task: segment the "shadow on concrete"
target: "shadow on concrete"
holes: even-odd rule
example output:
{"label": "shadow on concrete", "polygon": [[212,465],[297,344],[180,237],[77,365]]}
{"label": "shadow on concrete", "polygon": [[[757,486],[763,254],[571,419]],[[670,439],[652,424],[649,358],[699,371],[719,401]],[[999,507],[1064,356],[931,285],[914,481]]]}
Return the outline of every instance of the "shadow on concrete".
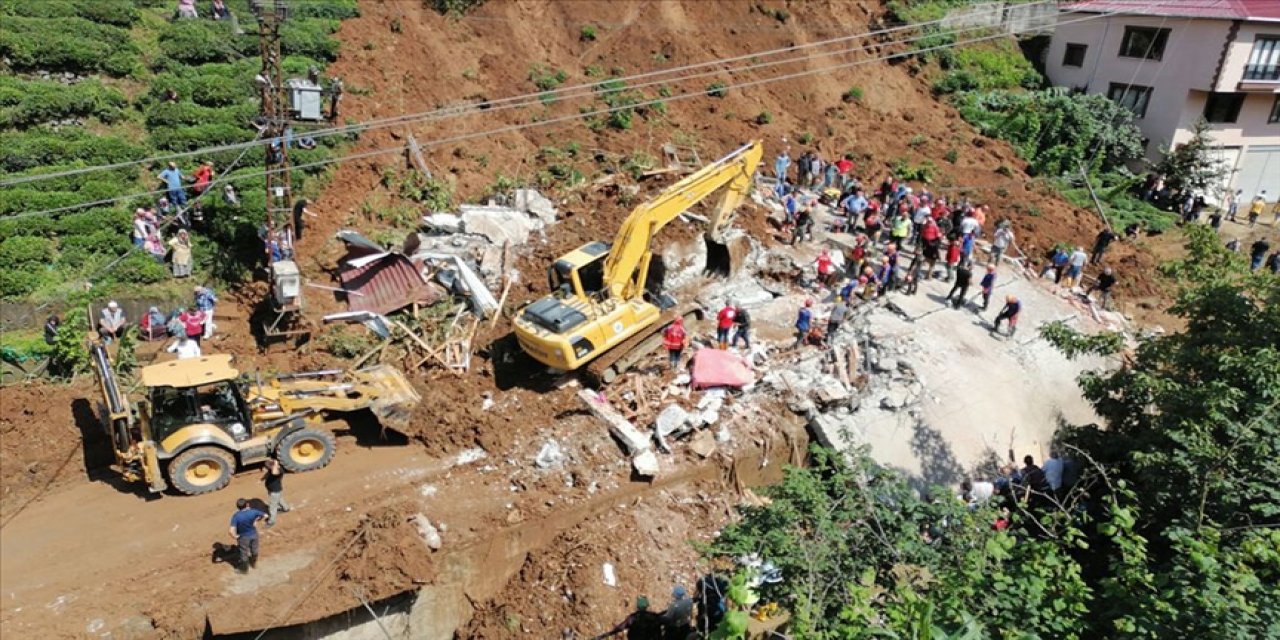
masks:
{"label": "shadow on concrete", "polygon": [[949,485],[958,483],[965,477],[965,469],[956,458],[950,445],[939,431],[927,425],[921,421],[917,421],[914,426],[910,442],[911,449],[920,462],[922,484],[926,488],[938,485]]}

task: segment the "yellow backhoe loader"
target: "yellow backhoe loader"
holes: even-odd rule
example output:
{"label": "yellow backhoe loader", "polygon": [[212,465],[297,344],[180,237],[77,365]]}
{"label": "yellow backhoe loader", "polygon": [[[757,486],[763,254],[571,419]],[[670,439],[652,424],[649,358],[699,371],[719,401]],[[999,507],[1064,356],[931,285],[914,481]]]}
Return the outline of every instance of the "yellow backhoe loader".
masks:
{"label": "yellow backhoe loader", "polygon": [[102,391],[104,424],[114,449],[116,471],[129,481],[144,481],[153,493],[170,487],[189,496],[215,491],[227,485],[236,469],[274,457],[290,472],[310,471],[329,465],[337,447],[332,433],[322,427],[327,413],[370,409],[387,427],[405,423],[421,397],[398,370],[383,364],[354,371],[333,370],[275,376],[269,379],[246,380],[232,365],[232,355],[214,355],[155,364],[142,368],[140,378],[145,397],[133,404],[115,376],[106,348],[96,344],[91,347],[91,362]]}
{"label": "yellow backhoe loader", "polygon": [[660,330],[678,315],[695,315],[695,309],[677,309],[675,300],[654,286],[651,269],[653,239],[664,226],[716,191],[728,187],[707,226],[708,260],[729,258],[722,237],[735,210],[750,192],[754,173],[763,155],[762,143],[754,141],[690,175],[630,212],[611,244],[590,242],[558,258],[547,271],[553,293],[524,307],[515,317],[515,335],[522,349],[539,362],[561,370],[576,370],[586,365],[588,375],[605,385],[661,344]]}

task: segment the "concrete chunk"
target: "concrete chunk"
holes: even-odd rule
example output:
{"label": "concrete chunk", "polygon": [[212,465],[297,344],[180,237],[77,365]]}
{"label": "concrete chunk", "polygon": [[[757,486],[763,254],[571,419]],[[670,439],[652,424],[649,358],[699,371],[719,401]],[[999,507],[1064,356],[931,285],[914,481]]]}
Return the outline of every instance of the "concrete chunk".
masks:
{"label": "concrete chunk", "polygon": [[657,456],[653,451],[647,450],[633,457],[632,462],[633,468],[638,475],[645,477],[653,477],[657,475],[660,469]]}
{"label": "concrete chunk", "polygon": [[621,442],[629,454],[633,455],[650,450],[650,439],[648,435],[640,431],[628,420],[624,417],[593,389],[582,389],[577,394],[579,398],[593,415],[605,422],[611,434]]}
{"label": "concrete chunk", "polygon": [[664,408],[657,416],[655,420],[655,428],[660,437],[665,437],[681,430],[685,427],[689,420],[689,415],[683,408],[676,404],[672,404]]}

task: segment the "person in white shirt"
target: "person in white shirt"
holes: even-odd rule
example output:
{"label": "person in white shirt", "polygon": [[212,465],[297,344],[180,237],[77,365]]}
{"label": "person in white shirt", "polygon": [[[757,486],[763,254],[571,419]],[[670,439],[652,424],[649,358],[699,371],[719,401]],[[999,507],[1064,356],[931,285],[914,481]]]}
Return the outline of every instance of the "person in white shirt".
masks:
{"label": "person in white shirt", "polygon": [[991,262],[998,265],[1004,252],[1014,243],[1014,234],[1008,226],[1000,226],[995,232],[992,243],[991,258]]}
{"label": "person in white shirt", "polygon": [[1063,482],[1064,462],[1056,451],[1051,450],[1048,458],[1042,466],[1042,470],[1045,475],[1046,479],[1055,495],[1059,493],[1062,487]]}
{"label": "person in white shirt", "polygon": [[964,480],[961,485],[962,494],[961,496],[969,505],[974,506],[984,503],[992,498],[994,494],[994,484],[986,481],[979,481],[975,482],[968,480]]}
{"label": "person in white shirt", "polygon": [[1077,246],[1075,250],[1069,257],[1067,271],[1065,281],[1065,285],[1069,290],[1081,283],[1083,267],[1087,263],[1089,256],[1081,246]]}
{"label": "person in white shirt", "polygon": [[184,335],[179,337],[177,341],[170,345],[166,350],[171,353],[176,353],[178,360],[201,357],[202,353],[200,346],[197,342]]}

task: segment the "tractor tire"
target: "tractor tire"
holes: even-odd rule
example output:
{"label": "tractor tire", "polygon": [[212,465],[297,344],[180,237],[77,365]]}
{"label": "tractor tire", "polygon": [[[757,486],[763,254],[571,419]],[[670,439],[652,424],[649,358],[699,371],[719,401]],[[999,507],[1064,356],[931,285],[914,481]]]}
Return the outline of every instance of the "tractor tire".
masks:
{"label": "tractor tire", "polygon": [[180,454],[169,463],[168,470],[172,486],[180,492],[187,495],[198,495],[212,492],[223,488],[229,483],[236,469],[236,461],[232,454],[220,448],[209,446],[203,446],[190,448]]}
{"label": "tractor tire", "polygon": [[289,434],[280,441],[276,451],[276,457],[283,467],[294,474],[322,468],[328,465],[336,452],[336,442],[332,434],[327,431],[307,428],[303,428]]}

